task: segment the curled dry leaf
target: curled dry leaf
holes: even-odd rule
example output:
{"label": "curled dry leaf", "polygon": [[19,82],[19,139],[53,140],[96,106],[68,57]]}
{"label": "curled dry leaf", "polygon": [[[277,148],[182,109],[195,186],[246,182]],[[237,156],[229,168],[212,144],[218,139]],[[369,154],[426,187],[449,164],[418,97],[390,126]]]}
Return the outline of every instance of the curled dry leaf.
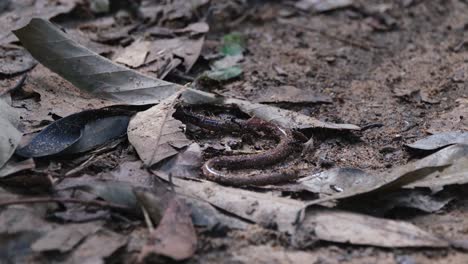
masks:
{"label": "curled dry leaf", "polygon": [[458,144],[468,144],[468,132],[459,132],[453,131],[451,132],[446,132],[435,134],[425,138],[419,140],[411,144],[408,144],[407,146],[414,149],[427,150],[433,150],[441,148],[449,145]]}
{"label": "curled dry leaf", "polygon": [[333,242],[346,243],[357,245],[368,245],[393,248],[398,247],[448,247],[450,243],[427,232],[412,224],[401,221],[397,221],[377,218],[365,215],[335,210],[322,209],[317,209],[308,211],[305,219],[297,229],[293,238],[296,244],[303,247],[312,242],[311,238]]}
{"label": "curled dry leaf", "polygon": [[81,89],[99,97],[123,103],[135,105],[140,105],[158,103],[182,88],[178,85],[149,77],[127,68],[116,64],[76,43],[51,23],[45,20],[34,18],[28,25],[15,31],[14,32],[24,46],[33,56],[36,59],[44,65]]}
{"label": "curled dry leaf", "polygon": [[147,167],[153,166],[159,162],[176,154],[184,147],[192,143],[186,137],[181,128],[183,123],[171,116],[176,111],[174,107],[179,94],[175,94],[159,104],[145,111],[137,113],[131,120],[128,129],[128,137],[130,142],[135,148],[139,156]]}

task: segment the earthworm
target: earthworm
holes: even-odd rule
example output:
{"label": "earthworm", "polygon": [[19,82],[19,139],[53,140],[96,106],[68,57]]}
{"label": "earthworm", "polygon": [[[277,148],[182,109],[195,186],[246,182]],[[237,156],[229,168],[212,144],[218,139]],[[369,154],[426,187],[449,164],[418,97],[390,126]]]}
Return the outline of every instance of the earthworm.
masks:
{"label": "earthworm", "polygon": [[250,177],[243,177],[230,175],[220,171],[223,168],[232,170],[261,168],[272,165],[286,159],[294,153],[298,146],[298,141],[292,131],[266,121],[256,118],[252,118],[248,120],[223,120],[216,118],[210,118],[190,111],[182,110],[177,116],[181,117],[181,112],[184,116],[182,120],[206,129],[215,131],[234,132],[244,131],[256,134],[261,131],[267,136],[273,138],[279,142],[276,147],[258,154],[241,155],[233,156],[221,156],[210,159],[204,163],[202,170],[205,177],[210,180],[220,183],[233,186],[254,185],[263,185],[276,184],[292,180],[297,177],[295,171],[283,171],[267,174],[256,174]]}

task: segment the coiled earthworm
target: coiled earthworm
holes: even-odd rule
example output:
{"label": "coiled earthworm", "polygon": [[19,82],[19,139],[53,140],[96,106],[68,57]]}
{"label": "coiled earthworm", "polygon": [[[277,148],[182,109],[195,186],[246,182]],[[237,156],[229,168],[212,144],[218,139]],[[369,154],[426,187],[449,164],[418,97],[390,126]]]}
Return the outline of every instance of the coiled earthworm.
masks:
{"label": "coiled earthworm", "polygon": [[254,185],[265,185],[282,183],[292,180],[296,178],[296,173],[292,171],[284,171],[267,174],[256,174],[252,176],[246,177],[231,175],[220,171],[222,168],[234,170],[263,168],[275,164],[288,158],[298,149],[298,141],[295,137],[292,130],[283,128],[279,126],[257,118],[252,118],[248,120],[223,120],[216,118],[211,118],[184,109],[174,116],[184,121],[208,130],[230,132],[237,132],[244,131],[249,133],[258,134],[261,132],[266,136],[274,139],[279,142],[276,147],[258,154],[214,157],[205,162],[202,168],[203,174],[208,179],[220,183],[233,186]]}

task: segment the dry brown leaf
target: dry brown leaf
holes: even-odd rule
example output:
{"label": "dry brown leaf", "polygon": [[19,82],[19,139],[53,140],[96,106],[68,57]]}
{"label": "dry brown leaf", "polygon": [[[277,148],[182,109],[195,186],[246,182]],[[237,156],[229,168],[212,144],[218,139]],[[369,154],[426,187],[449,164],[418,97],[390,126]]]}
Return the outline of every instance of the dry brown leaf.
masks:
{"label": "dry brown leaf", "polygon": [[173,198],[169,203],[167,208],[165,211],[160,223],[156,229],[152,231],[147,245],[145,245],[139,257],[139,262],[141,262],[147,257],[152,254],[161,255],[171,258],[178,261],[190,258],[194,254],[197,247],[197,236],[190,215],[190,209],[182,201],[177,198]]}
{"label": "dry brown leaf", "polygon": [[179,94],[175,94],[157,105],[145,111],[137,113],[130,122],[128,129],[128,137],[130,142],[135,148],[138,154],[146,166],[150,167],[165,159],[178,153],[180,149],[192,143],[187,139],[181,128],[183,123],[172,117],[175,110],[174,106]]}
{"label": "dry brown leaf", "polygon": [[383,219],[373,217],[354,213],[335,210],[319,209],[311,209],[307,214],[305,219],[298,228],[294,236],[295,241],[300,247],[305,246],[310,243],[312,238],[333,242],[346,243],[357,245],[368,245],[393,248],[398,247],[449,247],[448,242],[429,233],[412,224],[406,222]]}

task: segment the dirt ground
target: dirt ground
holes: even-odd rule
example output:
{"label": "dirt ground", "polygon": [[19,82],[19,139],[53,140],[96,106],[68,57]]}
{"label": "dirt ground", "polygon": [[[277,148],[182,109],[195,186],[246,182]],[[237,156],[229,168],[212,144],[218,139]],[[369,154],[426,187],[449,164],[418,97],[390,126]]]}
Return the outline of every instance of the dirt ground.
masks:
{"label": "dirt ground", "polygon": [[[362,127],[362,131],[324,134],[320,131],[306,131],[317,136],[314,142],[314,150],[304,159],[314,171],[338,167],[351,167],[377,174],[421,157],[420,153],[410,151],[405,145],[434,133],[459,130],[468,131],[468,2],[464,0],[368,0],[355,1],[353,7],[334,10],[323,13],[315,13],[298,10],[291,1],[250,1],[245,5],[238,5],[244,1],[227,1],[216,15],[207,19],[210,29],[203,45],[202,56],[210,53],[221,45],[222,36],[236,31],[246,38],[246,51],[240,65],[244,71],[241,77],[218,86],[202,88],[224,96],[255,101],[270,89],[283,86],[293,86],[301,90],[330,97],[332,101],[321,103],[279,103],[275,105],[329,122],[353,124]],[[407,264],[430,263],[468,263],[468,254],[464,250],[452,248],[434,249],[430,248],[394,249],[353,245],[318,241],[304,248],[293,245],[291,237],[281,232],[253,225],[247,229],[218,232],[197,227],[198,243],[195,255],[185,263],[388,263]],[[431,214],[413,210],[393,210],[384,216],[389,219],[404,220],[442,237],[464,242],[468,241],[468,198],[465,193],[466,185],[452,187],[457,197],[441,210]],[[93,175],[112,170],[125,161],[138,159],[135,151],[126,142],[80,173]],[[30,98],[17,104],[26,120],[36,114],[25,110],[35,109],[35,100]],[[70,102],[70,108],[49,112],[42,109],[44,115],[64,116],[74,112],[75,107]],[[144,224],[140,222],[118,230],[127,235],[134,229],[144,231]],[[58,83],[64,87],[71,87],[69,83],[54,75],[43,84]],[[205,66],[199,60],[188,75],[195,77]],[[70,168],[51,168],[50,164],[46,171],[55,175],[61,174]],[[38,65],[31,76],[39,76],[46,70]],[[19,78],[3,80],[4,86],[12,86]],[[55,100],[53,94],[41,93],[42,100]],[[62,16],[55,20],[65,25],[74,24]],[[28,132],[34,132],[38,119],[28,125]],[[94,108],[105,106],[96,100],[88,102]],[[170,76],[170,80],[185,84],[185,80]],[[109,258],[109,262],[116,263],[126,258]],[[42,83],[27,83],[26,87],[34,87]],[[74,101],[72,96],[60,103]]]}
{"label": "dirt ground", "polygon": [[[468,52],[465,44],[468,21],[468,4],[463,1],[417,1],[406,7],[399,1],[360,1],[360,6],[369,11],[388,8],[388,13],[395,21],[387,28],[379,29],[379,18],[371,17],[364,19],[358,10],[341,10],[315,15],[305,13],[291,14],[284,3],[262,5],[258,14],[263,18],[247,19],[232,29],[248,36],[248,54],[244,63],[245,70],[243,78],[226,86],[219,93],[224,95],[253,100],[260,94],[272,87],[290,85],[315,93],[330,95],[333,99],[333,103],[314,105],[308,104],[283,106],[327,121],[356,124],[362,126],[370,124],[383,124],[358,133],[360,139],[355,141],[340,137],[327,139],[317,143],[317,149],[310,161],[320,166],[354,167],[376,172],[407,163],[411,156],[403,145],[425,136],[429,133],[466,129],[454,121],[463,119],[463,107],[465,114],[468,91],[467,66]],[[466,253],[455,250],[394,250],[319,243],[310,248],[299,250],[290,248],[287,238],[272,231],[249,230],[244,232],[232,232],[221,238],[203,237],[203,245],[193,262],[207,263],[293,263],[299,259],[304,263],[467,263],[468,257]],[[461,238],[467,237],[466,200],[461,199],[434,215],[420,214],[408,220],[439,235]],[[394,218],[406,219],[411,212],[396,214]],[[222,34],[225,28],[221,28],[210,37],[217,40],[217,33]],[[279,75],[275,67],[282,69],[286,74]]]}

